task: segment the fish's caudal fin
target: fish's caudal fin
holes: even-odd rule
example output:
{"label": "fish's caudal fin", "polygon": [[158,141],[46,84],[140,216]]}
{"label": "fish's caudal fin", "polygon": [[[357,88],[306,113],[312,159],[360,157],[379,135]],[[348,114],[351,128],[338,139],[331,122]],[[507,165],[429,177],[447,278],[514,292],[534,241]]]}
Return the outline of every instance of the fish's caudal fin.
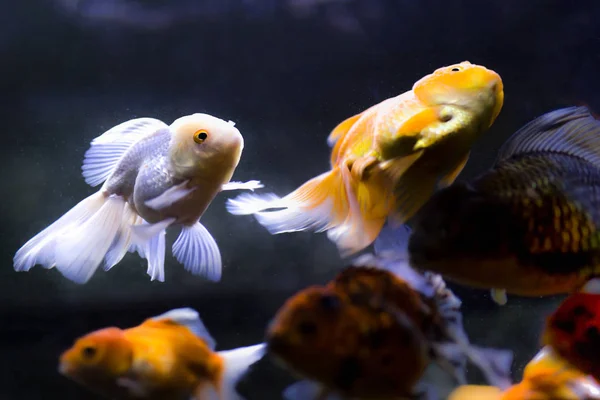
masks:
{"label": "fish's caudal fin", "polygon": [[223,376],[221,381],[221,385],[219,389],[220,395],[220,399],[227,400],[239,400],[244,399],[236,392],[236,386],[240,380],[249,369],[251,365],[259,361],[264,356],[267,346],[263,343],[254,345],[225,351],[218,352],[218,355],[223,358],[224,364]]}
{"label": "fish's caudal fin", "polygon": [[513,359],[513,353],[509,350],[486,348],[474,346],[470,343],[462,322],[462,315],[460,311],[461,302],[446,285],[444,281],[440,275],[428,272],[424,274],[434,293],[434,298],[438,311],[443,319],[444,329],[450,343],[445,343],[440,346],[440,354],[444,359],[455,360],[459,357],[465,358],[480,369],[489,383],[500,388],[505,389],[512,385],[511,374],[511,367]]}
{"label": "fish's caudal fin", "polygon": [[125,210],[127,202],[121,197],[97,192],[79,203],[64,215],[25,244],[16,254],[14,258],[14,268],[18,271],[26,271],[38,264],[48,268],[56,267],[64,276],[74,282],[81,284],[86,283],[107,256],[106,263],[111,264],[118,261],[125,253],[121,247],[128,241],[119,239],[122,235],[127,236],[123,229],[123,218],[131,218],[131,214]]}
{"label": "fish's caudal fin", "polygon": [[203,276],[212,281],[217,281],[221,280],[222,261],[220,252],[217,244],[214,239],[205,227],[199,222],[189,226],[183,226],[180,235],[173,245],[172,250],[175,257],[178,261],[184,265],[185,269],[196,275]]}
{"label": "fish's caudal fin", "polygon": [[[338,247],[342,256],[347,256],[362,250],[374,241],[385,221],[390,204],[377,186],[368,182],[355,181],[347,168],[334,167],[331,171],[320,175],[308,181],[293,192],[282,198],[269,194],[261,195],[243,194],[234,199],[228,199],[227,208],[230,213],[237,215],[254,214],[256,219],[272,234],[302,231],[327,232],[329,237]],[[270,209],[282,209],[273,211],[266,211]]]}

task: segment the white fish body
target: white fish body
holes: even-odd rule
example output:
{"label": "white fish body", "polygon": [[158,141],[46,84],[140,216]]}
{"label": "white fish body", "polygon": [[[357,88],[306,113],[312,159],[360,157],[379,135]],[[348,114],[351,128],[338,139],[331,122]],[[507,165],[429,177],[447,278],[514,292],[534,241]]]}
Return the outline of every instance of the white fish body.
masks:
{"label": "white fish body", "polygon": [[78,283],[86,283],[104,260],[104,270],[110,269],[119,262],[128,251],[136,251],[148,260],[148,272],[152,280],[164,281],[165,229],[174,224],[181,225],[182,231],[173,246],[173,255],[191,272],[215,281],[221,278],[221,256],[216,242],[199,220],[217,193],[223,190],[250,189],[263,187],[257,180],[244,183],[230,182],[243,150],[243,138],[234,124],[206,114],[193,114],[176,119],[170,126],[159,120],[151,118],[138,118],[120,124],[93,140],[90,148],[86,153],[82,169],[85,181],[93,187],[105,182],[99,191],[85,199],[47,228],[26,243],[14,256],[14,266],[16,271],[26,271],[38,264],[48,268],[56,267],[66,278]]}

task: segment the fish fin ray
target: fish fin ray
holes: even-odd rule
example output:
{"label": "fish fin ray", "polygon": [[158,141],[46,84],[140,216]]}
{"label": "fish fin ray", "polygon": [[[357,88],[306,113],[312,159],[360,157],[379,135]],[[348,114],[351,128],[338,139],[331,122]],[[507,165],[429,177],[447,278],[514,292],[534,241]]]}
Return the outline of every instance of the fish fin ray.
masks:
{"label": "fish fin ray", "polygon": [[423,154],[424,150],[420,150],[406,156],[398,157],[380,163],[380,169],[386,173],[389,177],[392,182],[398,182],[407,171]]}
{"label": "fish fin ray", "polygon": [[513,358],[513,353],[509,350],[478,347],[470,344],[469,339],[464,329],[462,315],[460,310],[461,304],[460,300],[447,286],[441,275],[428,272],[424,274],[434,291],[434,298],[441,316],[444,320],[448,339],[457,347],[445,345],[446,356],[455,357],[457,352],[463,354],[465,358],[480,369],[488,381],[493,385],[505,389],[512,385],[510,372]]}
{"label": "fish fin ray", "polygon": [[172,246],[172,250],[173,254],[178,261],[183,264],[185,269],[195,275],[203,276],[212,281],[218,281],[221,279],[222,261],[220,252],[217,244],[214,239],[205,227],[199,221],[190,226],[183,226],[179,236]]}
{"label": "fish fin ray", "polygon": [[248,190],[253,191],[256,189],[263,188],[264,186],[260,181],[256,180],[252,180],[245,182],[231,181],[223,185],[222,186],[221,191],[242,190]]}
{"label": "fish fin ray", "polygon": [[92,276],[104,259],[120,229],[126,201],[121,197],[115,195],[106,197],[104,203],[96,213],[82,223],[73,225],[61,232],[56,238],[56,244],[54,248],[54,254],[56,267],[65,277],[74,282],[81,284],[86,283]]}
{"label": "fish fin ray", "polygon": [[595,119],[588,108],[584,106],[562,108],[548,112],[529,122],[512,135],[501,148],[496,159],[496,164],[515,155],[544,151],[566,154],[581,158],[595,165],[600,167],[600,121]]}
{"label": "fish fin ray", "polygon": [[150,224],[145,221],[139,225],[132,226],[132,247],[136,249],[142,258],[146,258],[148,262],[148,266],[147,273],[150,277],[152,281],[157,280],[164,283],[165,242],[166,228],[175,222],[175,218],[169,218],[154,224]]}
{"label": "fish fin ray", "polygon": [[414,216],[429,199],[435,191],[437,180],[435,175],[428,173],[424,173],[413,169],[402,175],[400,180],[396,181],[394,192],[396,200],[396,206],[394,211],[393,218],[398,223],[404,223]]}
{"label": "fish fin ray", "polygon": [[340,123],[332,130],[327,139],[327,142],[330,147],[334,147],[337,142],[344,137],[365,112],[360,113],[346,119]]}
{"label": "fish fin ray", "polygon": [[169,207],[173,204],[176,203],[189,195],[193,192],[199,188],[197,187],[188,188],[187,185],[191,181],[187,180],[171,187],[158,196],[149,200],[145,201],[145,205],[154,210],[161,210]]}
{"label": "fish fin ray", "polygon": [[104,258],[104,270],[107,271],[120,262],[127,252],[131,245],[131,230],[132,226],[141,223],[141,218],[128,203],[125,203],[121,225],[111,245]]}
{"label": "fish fin ray", "polygon": [[101,135],[92,140],[90,147],[85,153],[82,168],[82,173],[86,183],[93,187],[102,183],[108,178],[123,155],[131,146],[143,137],[160,129],[169,127],[163,122],[153,118],[137,118],[122,123],[110,129]]}
{"label": "fish fin ray", "polygon": [[[241,215],[254,214],[259,223],[265,227],[271,234],[311,230],[319,232],[325,231],[332,226],[339,224],[344,220],[348,212],[348,202],[339,167],[329,172],[320,175],[308,181],[291,193],[281,199],[273,194],[253,195],[245,193],[233,199],[228,199],[227,206],[228,211],[235,215]],[[282,208],[282,210],[265,211],[272,208]]]}
{"label": "fish fin ray", "polygon": [[448,186],[452,184],[456,179],[462,171],[466,165],[469,159],[470,151],[469,151],[464,158],[459,161],[453,169],[449,173],[442,177],[438,183],[438,188],[443,188]]}
{"label": "fish fin ray", "polygon": [[221,395],[223,399],[240,399],[242,398],[236,390],[236,386],[242,377],[246,374],[250,367],[261,359],[265,354],[267,346],[263,343],[258,344],[225,351],[218,352],[218,355],[222,357],[224,361],[224,373],[220,390]]}
{"label": "fish fin ray", "polygon": [[56,238],[64,231],[72,226],[76,226],[83,223],[93,216],[102,206],[105,200],[105,197],[102,193],[98,192],[81,201],[58,219],[36,235],[23,245],[16,253],[14,257],[14,269],[17,271],[28,271],[33,267],[38,264],[47,269],[53,268],[55,265],[54,248],[56,244]]}
{"label": "fish fin ray", "polygon": [[184,325],[197,336],[203,340],[212,351],[216,348],[216,342],[202,321],[198,312],[192,308],[186,307],[183,308],[173,309],[150,319],[157,321],[168,319],[180,325]]}

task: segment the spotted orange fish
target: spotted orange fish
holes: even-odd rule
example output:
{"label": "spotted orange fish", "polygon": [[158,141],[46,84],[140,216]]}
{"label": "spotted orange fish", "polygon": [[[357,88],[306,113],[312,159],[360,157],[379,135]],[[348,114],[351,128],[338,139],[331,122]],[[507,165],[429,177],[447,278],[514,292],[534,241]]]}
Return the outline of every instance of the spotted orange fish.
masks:
{"label": "spotted orange fish", "polygon": [[123,330],[115,327],[105,328],[88,334],[76,340],[73,346],[61,355],[59,369],[62,374],[87,387],[92,391],[111,399],[183,400],[227,400],[242,399],[235,391],[235,385],[251,365],[262,357],[265,345],[261,344],[228,351],[214,352],[216,343],[202,323],[196,311],[188,308],[174,310],[147,320],[139,326]]}
{"label": "spotted orange fish", "polygon": [[504,391],[492,386],[466,385],[456,388],[447,400],[585,400],[600,399],[600,387],[596,381],[578,370],[571,368],[563,359],[558,356],[548,347],[544,347],[528,364],[525,368],[522,381]]}
{"label": "spotted orange fish", "polygon": [[[446,186],[453,182],[467,162],[474,141],[493,124],[503,105],[504,96],[502,80],[496,72],[466,61],[438,69],[417,81],[411,90],[377,104],[337,125],[330,134],[328,142],[331,147],[331,170],[308,181],[287,196],[280,198],[274,194],[256,195],[242,195],[227,202],[228,211],[237,215],[254,214],[258,221],[273,234],[307,230],[328,232],[328,237],[336,243],[342,255],[350,255],[363,249],[374,241],[388,217],[399,223],[409,219],[425,202],[438,186]],[[276,207],[283,210],[267,211]]]}
{"label": "spotted orange fish", "polygon": [[[325,286],[313,286],[300,292],[288,300],[277,313],[268,329],[266,337],[268,352],[282,365],[304,379],[288,388],[285,393],[287,399],[323,399],[336,395],[352,398],[391,399],[402,397],[429,397],[435,392],[435,384],[422,379],[427,368],[433,362],[442,367],[460,383],[465,383],[465,369],[467,359],[478,366],[490,381],[502,387],[510,385],[510,368],[512,353],[508,351],[477,348],[470,344],[463,329],[460,311],[460,301],[447,289],[439,276],[433,275],[421,276],[410,270],[408,266],[398,267],[399,262],[373,257],[362,257]],[[396,272],[404,269],[407,273],[402,277],[383,268],[392,263]],[[421,292],[414,289],[410,282],[428,289]]]}
{"label": "spotted orange fish", "polygon": [[581,291],[572,294],[564,300],[558,308],[547,320],[542,342],[550,346],[562,357],[578,369],[593,376],[600,381],[600,280],[594,278],[584,286]]}

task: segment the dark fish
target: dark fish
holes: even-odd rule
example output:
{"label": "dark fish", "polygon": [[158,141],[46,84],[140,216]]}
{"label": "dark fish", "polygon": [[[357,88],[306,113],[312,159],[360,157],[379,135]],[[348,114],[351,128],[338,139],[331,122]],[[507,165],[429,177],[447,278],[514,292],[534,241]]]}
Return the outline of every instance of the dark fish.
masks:
{"label": "dark fish", "polygon": [[[600,124],[586,107],[569,107],[547,113],[530,122],[514,134],[502,147],[495,165],[488,171],[472,181],[456,183],[437,192],[413,219],[413,231],[408,240],[408,257],[413,268],[439,273],[451,280],[475,287],[492,289],[495,300],[501,304],[506,301],[506,293],[527,296],[538,296],[568,293],[576,290],[600,272]],[[381,241],[389,240],[395,233],[389,226],[382,234]]]}

